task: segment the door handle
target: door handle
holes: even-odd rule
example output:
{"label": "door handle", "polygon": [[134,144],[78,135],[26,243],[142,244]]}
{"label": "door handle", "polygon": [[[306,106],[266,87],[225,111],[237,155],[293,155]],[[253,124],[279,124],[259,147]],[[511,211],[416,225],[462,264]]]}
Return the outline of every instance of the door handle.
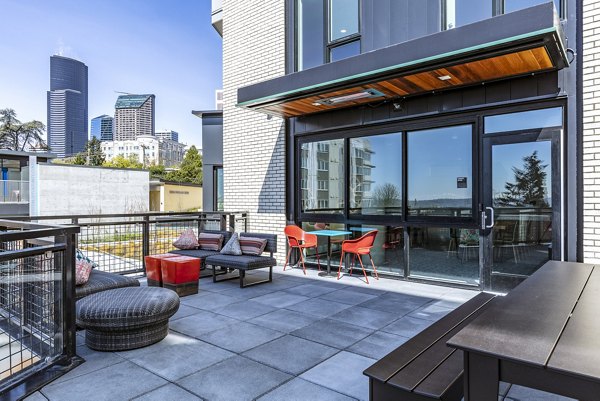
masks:
{"label": "door handle", "polygon": [[490,220],[491,224],[490,225],[486,225],[485,228],[493,228],[495,223],[494,210],[494,208],[490,207],[485,207],[487,208],[485,209],[490,211]]}

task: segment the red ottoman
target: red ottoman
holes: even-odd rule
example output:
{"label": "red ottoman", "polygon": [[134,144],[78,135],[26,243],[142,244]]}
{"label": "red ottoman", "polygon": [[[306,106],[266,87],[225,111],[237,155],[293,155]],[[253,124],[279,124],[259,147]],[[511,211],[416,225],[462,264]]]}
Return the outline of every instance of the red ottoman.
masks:
{"label": "red ottoman", "polygon": [[169,258],[179,257],[179,255],[166,253],[168,254],[149,255],[145,257],[145,264],[146,268],[147,282],[148,286],[158,287],[162,287],[162,283],[161,264],[162,260]]}
{"label": "red ottoman", "polygon": [[161,262],[161,268],[163,287],[173,290],[180,296],[184,296],[198,293],[198,284],[200,272],[200,268],[201,260],[197,258],[181,256],[163,259]]}

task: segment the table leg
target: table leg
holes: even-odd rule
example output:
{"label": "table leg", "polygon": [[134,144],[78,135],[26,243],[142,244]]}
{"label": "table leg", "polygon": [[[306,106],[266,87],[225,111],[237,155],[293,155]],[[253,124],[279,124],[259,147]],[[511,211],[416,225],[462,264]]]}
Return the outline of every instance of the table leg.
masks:
{"label": "table leg", "polygon": [[336,277],[337,275],[331,273],[331,237],[327,236],[327,270],[328,271],[319,273],[319,276],[324,277]]}
{"label": "table leg", "polygon": [[464,401],[497,401],[499,389],[499,363],[498,359],[464,351]]}

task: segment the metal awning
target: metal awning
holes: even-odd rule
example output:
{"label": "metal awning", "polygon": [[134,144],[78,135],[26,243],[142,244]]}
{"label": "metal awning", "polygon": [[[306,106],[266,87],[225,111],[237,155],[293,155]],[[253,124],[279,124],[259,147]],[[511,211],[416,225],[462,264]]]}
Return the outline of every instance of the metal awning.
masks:
{"label": "metal awning", "polygon": [[326,64],[238,89],[238,106],[282,117],[295,117],[315,113],[456,88],[520,76],[557,70],[569,66],[560,21],[552,3],[544,4],[384,48],[332,63]]}

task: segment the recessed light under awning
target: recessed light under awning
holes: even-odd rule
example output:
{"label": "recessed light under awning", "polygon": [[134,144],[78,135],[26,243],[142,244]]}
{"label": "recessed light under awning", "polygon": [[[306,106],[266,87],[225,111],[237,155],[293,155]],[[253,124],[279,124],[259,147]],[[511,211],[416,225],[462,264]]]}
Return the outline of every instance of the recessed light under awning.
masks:
{"label": "recessed light under awning", "polygon": [[238,106],[282,117],[293,117],[426,93],[453,89],[466,86],[560,69],[568,66],[562,30],[552,2],[540,5],[388,47],[238,89]]}

